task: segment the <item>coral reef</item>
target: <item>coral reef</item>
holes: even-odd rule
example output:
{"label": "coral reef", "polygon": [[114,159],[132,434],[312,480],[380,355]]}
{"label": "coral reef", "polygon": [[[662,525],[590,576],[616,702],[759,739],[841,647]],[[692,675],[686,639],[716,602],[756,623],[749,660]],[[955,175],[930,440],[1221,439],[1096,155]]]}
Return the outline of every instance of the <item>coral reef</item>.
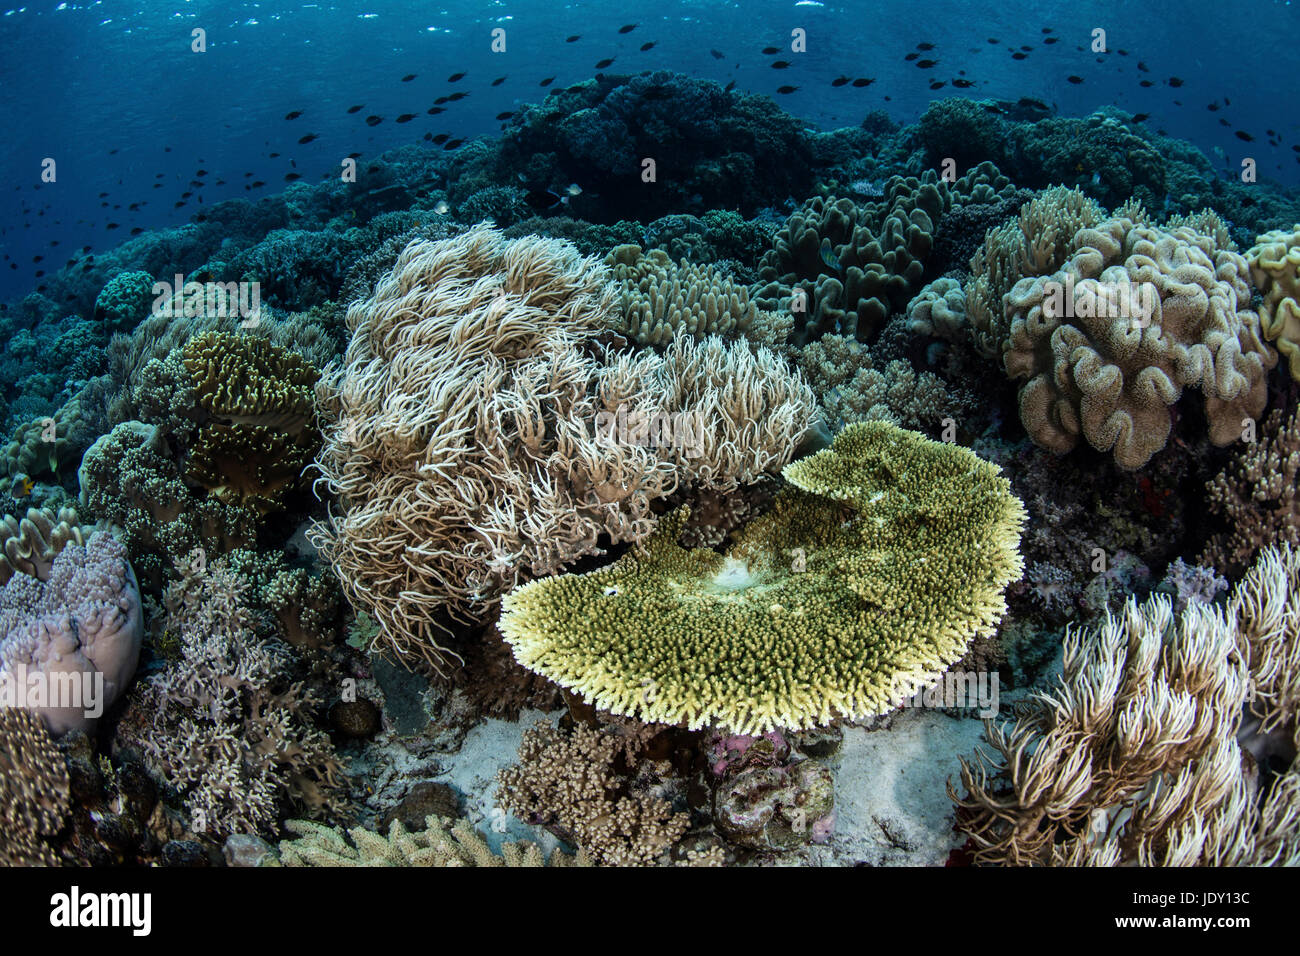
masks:
{"label": "coral reef", "polygon": [[12,707],[0,707],[0,866],[58,865],[58,859],[47,840],[61,831],[70,809],[70,787],[67,766],[39,717],[29,711]]}
{"label": "coral reef", "polygon": [[[143,638],[143,616],[139,588],[122,544],[107,532],[92,533],[85,545],[67,543],[53,559],[43,577],[14,572],[0,591],[0,681],[11,704],[29,707],[41,716],[53,734],[61,734],[73,729],[89,730],[124,691],[135,672]],[[33,687],[40,687],[39,696],[34,696]]]}
{"label": "coral reef", "polygon": [[0,584],[5,583],[17,572],[47,581],[54,558],[69,544],[84,545],[89,533],[79,522],[76,510],[64,507],[56,513],[49,510],[32,508],[21,519],[12,515],[4,515],[0,531]]}
{"label": "coral reef", "polygon": [[[1010,725],[986,724],[986,734],[998,756],[961,767],[965,797],[949,787],[976,860],[981,863],[1079,865],[1267,865],[1300,863],[1300,764],[1293,762],[1300,739],[1298,686],[1300,553],[1281,549],[1267,551],[1237,588],[1226,610],[1195,601],[1176,617],[1166,596],[1157,596],[1140,605],[1135,599],[1093,632],[1072,631],[1066,635],[1064,672],[1057,690],[1034,696],[1026,713]],[[1262,751],[1267,734],[1285,734],[1292,760],[1282,774],[1270,777],[1240,733],[1245,716],[1254,717],[1254,746]]]}
{"label": "coral reef", "polygon": [[482,836],[464,820],[452,821],[431,815],[426,818],[426,829],[410,833],[398,819],[391,822],[387,837],[363,828],[349,828],[346,838],[341,830],[305,820],[288,820],[285,827],[298,838],[279,843],[280,863],[289,866],[492,867],[589,866],[591,862],[581,850],[575,858],[555,849],[547,859],[534,843],[503,843],[500,855],[493,852]]}
{"label": "coral reef", "polygon": [[1300,409],[1293,409],[1289,415],[1276,408],[1261,425],[1258,440],[1245,446],[1223,472],[1213,478],[1205,488],[1207,507],[1221,527],[1208,541],[1200,559],[1201,563],[1220,569],[1235,576],[1247,568],[1260,550],[1272,544],[1287,544],[1300,548]]}
{"label": "coral reef", "polygon": [[179,658],[164,671],[143,682],[131,696],[135,714],[124,718],[118,737],[141,751],[149,767],[183,796],[190,830],[198,836],[221,840],[233,833],[260,833],[273,830],[286,807],[310,814],[343,812],[341,769],[328,738],[314,726],[314,697],[301,681],[294,681],[288,648],[256,637],[244,598],[247,584],[218,559],[201,570],[190,566],[177,569],[180,576],[165,592],[166,628],[180,645]]}
{"label": "coral reef", "polygon": [[1300,383],[1300,224],[1288,230],[1276,230],[1260,235],[1245,256],[1255,285],[1263,295],[1263,302],[1259,308],[1259,320],[1264,337],[1275,344],[1279,351],[1287,360],[1291,378]]}
{"label": "coral reef", "polygon": [[902,311],[920,286],[926,258],[932,246],[936,223],[951,201],[946,189],[940,189],[932,171],[925,179],[891,177],[880,202],[856,202],[849,198],[814,197],[788,219],[760,264],[760,283],[752,293],[761,310],[793,314],[795,322],[791,340],[801,346],[827,333],[850,335],[865,343],[893,311]]}
{"label": "coral reef", "polygon": [[435,639],[449,619],[482,618],[501,595],[527,577],[551,574],[584,556],[603,553],[601,541],[639,541],[654,528],[650,504],[685,480],[727,491],[787,462],[813,418],[812,393],[769,350],[678,337],[663,354],[619,355],[595,342],[610,321],[617,290],[600,262],[582,258],[566,243],[535,237],[506,241],[486,223],[450,241],[410,244],[372,297],[347,312],[354,335],[343,366],[321,380],[318,396],[331,418],[318,466],[342,507],[312,537],[338,574],[349,600],[378,620],[386,646],[441,664],[446,650]]}
{"label": "coral reef", "polygon": [[616,769],[630,744],[617,735],[578,724],[569,732],[543,721],[524,733],[517,764],[499,773],[499,799],[503,808],[530,823],[546,827],[587,853],[594,863],[605,865],[649,865],[663,858],[687,831],[689,814],[674,811],[670,803],[646,789],[636,787]]}
{"label": "coral reef", "polygon": [[1261,340],[1258,316],[1250,308],[1249,274],[1245,260],[1236,253],[1216,247],[1214,239],[1185,226],[1164,229],[1142,225],[1125,216],[1076,232],[1064,267],[1050,276],[1021,279],[1006,297],[1006,315],[1012,320],[1003,358],[1010,377],[1025,380],[1019,398],[1022,421],[1034,442],[1059,454],[1071,450],[1083,436],[1097,451],[1112,451],[1122,468],[1139,469],[1166,444],[1172,428],[1172,407],[1188,387],[1202,390],[1211,441],[1222,447],[1242,437],[1245,422],[1260,416],[1267,402],[1266,372],[1276,364],[1276,353]]}
{"label": "coral reef", "polygon": [[533,581],[506,596],[499,626],[521,663],[612,713],[695,728],[714,722],[738,733],[817,726],[836,718],[881,714],[960,657],[973,637],[990,631],[1004,610],[1002,589],[1022,572],[1016,546],[1025,513],[995,468],[961,447],[934,442],[883,422],[848,426],[828,449],[786,467],[787,487],[764,513],[736,535],[725,555],[702,549],[687,551],[676,543],[687,515],[677,511],[640,549],[597,571]]}

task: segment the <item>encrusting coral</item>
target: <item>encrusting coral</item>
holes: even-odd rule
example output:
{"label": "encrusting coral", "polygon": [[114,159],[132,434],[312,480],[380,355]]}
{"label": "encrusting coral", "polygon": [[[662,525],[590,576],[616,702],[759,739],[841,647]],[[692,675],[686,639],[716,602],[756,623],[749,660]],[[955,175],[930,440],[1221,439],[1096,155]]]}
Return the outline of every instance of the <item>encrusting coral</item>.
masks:
{"label": "encrusting coral", "polygon": [[347,829],[346,836],[342,830],[306,820],[288,820],[285,827],[297,838],[279,843],[280,863],[285,866],[450,867],[500,867],[587,866],[591,863],[584,851],[570,857],[558,848],[545,858],[539,847],[531,842],[503,843],[500,855],[493,852],[482,835],[461,818],[453,824],[447,819],[431,815],[426,818],[426,829],[411,833],[397,819],[391,823],[387,836],[361,827]]}
{"label": "encrusting coral", "polygon": [[884,713],[961,657],[973,637],[991,632],[1005,608],[1002,592],[1022,571],[1017,546],[1025,512],[996,468],[960,446],[935,442],[887,423],[849,425],[829,448],[783,469],[790,486],[777,496],[772,508],[737,533],[725,555],[706,549],[685,550],[676,543],[687,515],[677,511],[643,547],[598,570],[534,581],[507,595],[499,625],[520,663],[614,714],[695,728],[714,723],[738,733],[817,726],[838,718]]}
{"label": "encrusting coral", "polygon": [[1140,468],[1167,443],[1172,427],[1172,407],[1188,387],[1202,390],[1210,440],[1221,447],[1242,437],[1246,422],[1260,416],[1267,402],[1266,373],[1276,364],[1276,354],[1261,338],[1258,315],[1250,309],[1251,290],[1247,263],[1238,253],[1216,247],[1216,240],[1187,226],[1159,229],[1123,216],[1077,232],[1065,265],[1050,276],[1020,279],[1006,297],[1006,316],[1012,320],[1003,358],[1009,377],[1025,380],[1018,396],[1022,421],[1035,443],[1059,454],[1071,450],[1082,437],[1098,451],[1114,451],[1115,461],[1126,470]]}
{"label": "encrusting coral", "polygon": [[1257,311],[1264,338],[1273,343],[1287,360],[1292,379],[1300,382],[1300,224],[1288,230],[1276,230],[1260,235],[1245,257],[1255,284],[1263,295],[1263,302]]}
{"label": "encrusting coral", "polygon": [[637,728],[631,739],[580,724],[567,731],[544,721],[525,732],[516,764],[498,773],[499,799],[504,808],[526,822],[550,828],[588,854],[593,863],[607,865],[650,865],[660,860],[681,838],[689,825],[689,813],[675,812],[668,801],[634,785],[616,769],[620,762],[634,763],[629,751],[636,748],[640,738],[654,732],[649,728]]}
{"label": "encrusting coral", "polygon": [[786,463],[812,420],[815,403],[806,385],[768,350],[678,336],[664,353],[616,354],[598,343],[610,323],[618,292],[602,263],[582,257],[566,242],[529,236],[508,242],[486,222],[451,240],[410,243],[372,297],[348,309],[353,336],[343,366],[322,378],[317,397],[331,419],[318,466],[340,506],[312,532],[313,541],[332,564],[350,600],[380,623],[383,642],[400,653],[416,653],[438,667],[446,654],[435,637],[452,620],[483,617],[502,594],[528,577],[554,573],[583,556],[602,553],[602,542],[640,541],[654,529],[651,501],[668,495],[681,480],[726,490]]}
{"label": "encrusting coral", "polygon": [[63,827],[70,808],[70,784],[67,766],[39,717],[29,711],[13,707],[0,707],[0,866],[58,866],[58,858],[43,838],[57,834]]}
{"label": "encrusting coral", "polygon": [[[998,864],[1109,865],[1300,865],[1300,724],[1300,553],[1287,547],[1267,550],[1237,587],[1226,609],[1195,601],[1176,617],[1166,596],[1156,596],[1141,604],[1134,599],[1094,631],[1067,631],[1063,674],[1059,688],[1035,696],[1022,716],[1007,726],[986,722],[986,734],[997,755],[962,764],[963,797],[948,787],[959,808],[958,827],[970,836],[976,862]],[[1276,776],[1258,759],[1270,752],[1287,754],[1287,767]]]}

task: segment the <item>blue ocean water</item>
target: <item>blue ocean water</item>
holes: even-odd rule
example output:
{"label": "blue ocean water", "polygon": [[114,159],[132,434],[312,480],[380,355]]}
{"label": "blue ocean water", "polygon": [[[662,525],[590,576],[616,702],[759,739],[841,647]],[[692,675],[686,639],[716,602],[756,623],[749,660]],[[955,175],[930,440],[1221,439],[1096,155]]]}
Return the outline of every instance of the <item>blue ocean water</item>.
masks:
{"label": "blue ocean water", "polygon": [[[950,2],[729,2],[673,0],[646,5],[587,2],[456,2],[431,5],[385,0],[363,3],[45,2],[6,9],[0,16],[0,119],[7,143],[0,160],[0,300],[23,295],[75,248],[108,249],[134,230],[178,225],[214,201],[274,193],[296,171],[307,183],[333,174],[340,156],[358,151],[367,156],[441,132],[453,140],[498,134],[498,115],[544,98],[548,76],[556,88],[590,78],[606,58],[610,74],[664,68],[773,96],[783,108],[822,130],[857,125],[870,110],[883,110],[899,123],[914,122],[935,97],[1039,98],[1066,115],[1085,115],[1106,104],[1149,116],[1148,125],[1193,143],[1226,175],[1236,175],[1243,157],[1255,158],[1260,176],[1300,184],[1300,123],[1287,90],[1295,73],[1300,9],[1268,0],[1229,6],[1196,0],[1170,8],[1142,2],[1004,2],[996,5]],[[806,51],[784,57],[790,67],[774,70],[765,46],[788,50],[795,29],[806,30]],[[425,112],[438,97],[454,92],[471,94],[432,117]],[[41,183],[42,161],[57,160],[57,184]],[[865,87],[831,85],[840,76],[875,80]],[[190,50],[195,29],[206,31],[206,53]],[[505,29],[505,51],[492,52],[492,30]],[[1097,29],[1105,30],[1105,54],[1091,52]],[[934,46],[909,62],[919,43]]]}

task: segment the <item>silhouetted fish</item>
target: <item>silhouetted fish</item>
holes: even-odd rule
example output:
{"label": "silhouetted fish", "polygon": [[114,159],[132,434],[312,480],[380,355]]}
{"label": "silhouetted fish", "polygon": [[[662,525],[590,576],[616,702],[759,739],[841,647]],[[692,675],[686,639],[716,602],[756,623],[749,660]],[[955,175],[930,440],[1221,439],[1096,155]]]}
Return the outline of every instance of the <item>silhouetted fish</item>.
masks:
{"label": "silhouetted fish", "polygon": [[850,82],[850,78],[843,76],[839,76],[830,83],[834,87],[838,87],[846,85]]}
{"label": "silhouetted fish", "polygon": [[786,69],[791,65],[789,61],[779,60],[771,62],[770,66],[775,69]]}
{"label": "silhouetted fish", "polygon": [[852,86],[856,88],[863,88],[875,82],[875,78],[857,78],[852,81]]}
{"label": "silhouetted fish", "polygon": [[354,114],[358,112],[364,108],[364,104],[360,104],[349,107],[346,112],[349,114]]}
{"label": "silhouetted fish", "polygon": [[939,62],[935,60],[923,59],[916,63],[916,67],[923,69],[929,69],[934,67]]}
{"label": "silhouetted fish", "polygon": [[1184,82],[1181,78],[1174,76],[1176,77],[1170,77],[1168,81],[1169,86],[1176,88],[1181,87]]}
{"label": "silhouetted fish", "polygon": [[513,117],[516,114],[512,111],[508,111],[497,114],[496,119],[499,120],[507,120]]}
{"label": "silhouetted fish", "polygon": [[307,134],[299,139],[298,142],[300,145],[304,145],[313,141],[318,138],[317,134]]}
{"label": "silhouetted fish", "polygon": [[400,124],[409,122],[416,118],[416,114],[405,113],[398,116],[395,120],[395,122]]}
{"label": "silhouetted fish", "polygon": [[637,24],[633,23],[620,27],[617,32],[620,34],[626,34],[632,32],[636,28]]}
{"label": "silhouetted fish", "polygon": [[1018,60],[1023,60],[1027,58],[1027,54],[1020,52],[1016,52],[1012,54],[1012,58]]}
{"label": "silhouetted fish", "polygon": [[454,139],[445,144],[444,149],[447,150],[452,150],[457,148],[463,144],[466,140],[462,139]]}
{"label": "silhouetted fish", "polygon": [[457,82],[464,78],[468,74],[464,71],[455,73],[448,77],[447,82],[452,83]]}
{"label": "silhouetted fish", "polygon": [[916,49],[924,52],[932,50],[935,48],[934,44],[927,42],[921,42],[916,45]]}
{"label": "silhouetted fish", "polygon": [[365,121],[368,126],[376,126],[383,122],[383,118],[376,115],[372,115],[367,117]]}
{"label": "silhouetted fish", "polygon": [[1246,131],[1238,130],[1234,133],[1236,137],[1246,142],[1254,142],[1254,137]]}
{"label": "silhouetted fish", "polygon": [[715,49],[710,49],[710,53],[713,58],[720,60],[725,58],[725,54]]}
{"label": "silhouetted fish", "polygon": [[[780,52],[780,48],[772,46],[768,46],[770,47],[765,47],[761,52],[765,55],[774,55]],[[720,56],[717,58],[721,58]]]}
{"label": "silhouetted fish", "polygon": [[777,92],[781,94],[789,94],[797,91],[800,87],[786,85],[778,88]]}
{"label": "silhouetted fish", "polygon": [[972,81],[965,79],[955,79],[951,81],[954,87],[964,89],[973,87],[974,83]]}
{"label": "silhouetted fish", "polygon": [[606,58],[599,61],[595,64],[595,69],[605,69],[613,63],[615,58]]}
{"label": "silhouetted fish", "polygon": [[493,80],[490,85],[494,87],[502,84],[507,78],[506,76],[502,76]]}
{"label": "silhouetted fish", "polygon": [[291,120],[298,118],[303,115],[302,111],[296,111],[296,110],[287,114],[284,118],[286,121]]}
{"label": "silhouetted fish", "polygon": [[402,77],[401,82],[411,82],[416,78],[417,74],[409,74]]}
{"label": "silhouetted fish", "polygon": [[576,42],[580,39],[580,35],[571,35],[566,38],[565,42],[568,43]]}
{"label": "silhouetted fish", "polygon": [[428,115],[437,115],[442,113],[446,111],[445,107],[437,106],[433,106],[426,111]]}
{"label": "silhouetted fish", "polygon": [[656,45],[657,41],[649,41],[649,42],[642,44],[640,48],[639,48],[641,52],[645,52],[650,50]]}
{"label": "silhouetted fish", "polygon": [[1073,84],[1079,84],[1083,83],[1083,78],[1076,75],[1071,75],[1067,77],[1067,81]]}
{"label": "silhouetted fish", "polygon": [[550,85],[554,82],[555,78],[556,77],[552,76],[539,81],[539,86],[546,87]]}
{"label": "silhouetted fish", "polygon": [[284,180],[290,182],[295,181],[301,178],[300,174],[295,172],[285,173]]}

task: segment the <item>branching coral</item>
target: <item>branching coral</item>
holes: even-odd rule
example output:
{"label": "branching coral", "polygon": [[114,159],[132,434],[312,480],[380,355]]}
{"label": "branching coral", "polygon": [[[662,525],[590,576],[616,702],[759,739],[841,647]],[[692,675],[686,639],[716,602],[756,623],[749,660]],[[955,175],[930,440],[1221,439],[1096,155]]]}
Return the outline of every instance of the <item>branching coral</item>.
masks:
{"label": "branching coral", "polygon": [[70,785],[67,767],[62,755],[55,746],[39,717],[29,711],[12,707],[0,707],[0,866],[58,865],[58,859],[43,838],[51,837],[62,829],[70,808]]}
{"label": "branching coral", "polygon": [[[582,556],[602,553],[602,541],[638,541],[654,528],[650,502],[671,492],[680,479],[725,490],[787,462],[813,415],[812,393],[770,352],[709,338],[699,344],[680,336],[662,356],[648,351],[633,357],[608,352],[595,341],[610,322],[618,291],[600,262],[580,257],[568,243],[531,237],[506,242],[486,223],[452,240],[409,244],[373,296],[347,312],[353,338],[343,366],[322,380],[318,398],[332,417],[319,465],[342,508],[312,536],[333,565],[350,600],[380,622],[387,646],[440,663],[443,651],[434,636],[449,618],[482,617],[503,593],[528,577],[554,573]],[[654,427],[669,422],[669,437]]]}
{"label": "branching coral", "polygon": [[834,429],[857,422],[885,421],[911,428],[928,426],[956,412],[957,403],[937,376],[929,372],[916,373],[909,363],[901,359],[894,359],[877,368],[870,350],[849,336],[827,335],[803,348],[799,354],[799,362],[822,401],[828,423]]}
{"label": "branching coral", "polygon": [[426,817],[426,829],[411,834],[398,819],[391,822],[387,837],[365,828],[349,828],[346,838],[342,830],[305,820],[289,820],[285,827],[298,838],[279,844],[281,864],[288,866],[471,867],[529,867],[591,865],[584,852],[572,857],[557,849],[546,859],[537,845],[530,842],[504,843],[500,854],[493,853],[482,835],[464,820],[451,821],[433,815]]}
{"label": "branching coral", "polygon": [[847,427],[830,448],[783,470],[792,486],[776,498],[772,509],[737,533],[726,555],[677,545],[685,514],[666,519],[644,548],[594,572],[533,581],[507,596],[499,626],[521,663],[612,713],[695,728],[715,722],[738,733],[817,726],[838,717],[881,714],[961,657],[973,636],[990,632],[1005,608],[1001,590],[1022,572],[1016,547],[1025,512],[995,468],[960,446],[938,443],[888,424],[876,422]]}
{"label": "branching coral", "polygon": [[595,863],[610,865],[647,865],[656,862],[676,844],[688,827],[689,813],[675,812],[666,800],[647,792],[636,792],[616,768],[627,745],[619,736],[580,725],[567,732],[544,721],[525,732],[516,765],[499,772],[499,799],[505,809],[527,822],[548,827],[585,851]]}
{"label": "branching coral", "polygon": [[791,216],[760,264],[760,284],[753,293],[759,307],[770,312],[792,312],[796,320],[792,340],[801,346],[828,332],[849,335],[866,342],[892,311],[902,311],[919,287],[925,260],[932,246],[936,223],[951,201],[946,189],[936,182],[932,173],[924,180],[892,176],[879,203],[816,197]]}
{"label": "branching coral", "polygon": [[1211,441],[1222,446],[1241,438],[1246,421],[1261,415],[1267,401],[1266,374],[1276,362],[1276,353],[1261,340],[1258,316],[1251,310],[1248,268],[1240,254],[1216,247],[1214,239],[1185,226],[1166,229],[1140,225],[1129,218],[1115,218],[1075,234],[1066,265],[1048,277],[1022,278],[1006,296],[1006,315],[1012,320],[1004,357],[1008,376],[1026,380],[1020,391],[1021,420],[1036,443],[1060,454],[1074,448],[1081,436],[1100,452],[1114,450],[1115,460],[1124,469],[1138,469],[1166,444],[1172,428],[1172,408],[1187,387],[1202,390]]}
{"label": "branching coral", "polygon": [[1246,254],[1252,278],[1264,297],[1259,313],[1259,320],[1265,338],[1275,343],[1281,354],[1287,358],[1291,378],[1300,382],[1300,224],[1289,230],[1276,230],[1259,236],[1255,245]]}
{"label": "branching coral", "polygon": [[1236,590],[1226,610],[1194,602],[1177,618],[1163,595],[1140,604],[1134,599],[1096,631],[1067,631],[1064,672],[1059,689],[1034,697],[1026,714],[1010,725],[986,724],[986,734],[997,755],[962,767],[963,798],[948,787],[959,808],[959,827],[971,836],[977,861],[985,863],[1080,865],[1224,865],[1300,863],[1300,762],[1271,780],[1257,768],[1242,732],[1244,714],[1258,722],[1246,730],[1255,736],[1286,733],[1291,759],[1300,740],[1296,719],[1300,704],[1300,553],[1284,549],[1266,552]]}
{"label": "branching coral", "polygon": [[1300,547],[1300,408],[1285,417],[1282,409],[1275,409],[1263,423],[1258,441],[1247,445],[1227,468],[1206,485],[1208,510],[1223,524],[1223,529],[1210,538],[1200,561],[1235,575],[1245,569],[1261,549],[1275,543]]}
{"label": "branching coral", "polygon": [[191,566],[178,568],[181,577],[166,590],[167,629],[180,642],[180,660],[142,685],[134,700],[146,722],[133,733],[150,766],[183,795],[193,832],[221,839],[232,833],[261,833],[273,828],[285,806],[310,814],[341,811],[342,772],[327,736],[313,726],[312,709],[317,702],[303,684],[292,680],[290,652],[275,641],[258,641],[242,597],[247,585],[218,559],[202,570]]}

